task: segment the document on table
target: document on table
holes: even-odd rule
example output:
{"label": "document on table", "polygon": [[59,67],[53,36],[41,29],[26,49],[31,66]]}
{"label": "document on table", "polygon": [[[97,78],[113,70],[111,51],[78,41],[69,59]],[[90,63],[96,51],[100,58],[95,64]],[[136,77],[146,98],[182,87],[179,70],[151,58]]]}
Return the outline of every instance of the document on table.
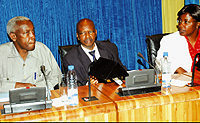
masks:
{"label": "document on table", "polygon": [[172,74],[171,79],[172,77],[171,84],[172,85],[182,87],[188,84],[189,83],[191,83],[191,77],[181,74]]}
{"label": "document on table", "polygon": [[5,93],[0,93],[0,102],[5,102],[9,101],[9,92],[3,92]]}
{"label": "document on table", "polygon": [[53,103],[52,104],[53,106],[58,107],[63,106],[68,104],[68,102],[62,102],[60,97],[58,98],[56,98],[52,99]]}

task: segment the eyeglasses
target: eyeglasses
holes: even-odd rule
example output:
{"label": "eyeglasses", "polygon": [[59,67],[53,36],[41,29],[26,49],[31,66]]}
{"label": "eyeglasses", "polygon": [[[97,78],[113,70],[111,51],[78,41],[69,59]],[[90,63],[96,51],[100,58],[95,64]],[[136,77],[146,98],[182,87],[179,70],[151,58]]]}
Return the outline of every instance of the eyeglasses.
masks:
{"label": "eyeglasses", "polygon": [[186,21],[177,20],[178,25],[182,24],[182,23],[187,25],[193,22],[197,22],[195,21],[190,21],[184,20]]}
{"label": "eyeglasses", "polygon": [[85,32],[81,32],[78,34],[86,36],[84,35],[88,34],[91,35],[92,33],[93,35],[94,31],[89,31]]}

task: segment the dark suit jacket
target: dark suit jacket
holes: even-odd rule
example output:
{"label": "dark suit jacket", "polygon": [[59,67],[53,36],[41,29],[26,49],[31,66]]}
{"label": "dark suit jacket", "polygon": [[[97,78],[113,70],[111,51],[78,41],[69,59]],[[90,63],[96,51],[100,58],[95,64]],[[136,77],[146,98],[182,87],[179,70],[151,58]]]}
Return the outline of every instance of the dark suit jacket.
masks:
{"label": "dark suit jacket", "polygon": [[[85,85],[87,83],[88,73],[88,66],[89,66],[91,62],[89,58],[83,50],[82,51],[81,44],[79,44],[75,46],[64,56],[63,61],[65,72],[69,71],[68,70],[68,65],[74,65],[75,71],[77,75],[77,81],[82,83],[82,85]],[[128,69],[122,64],[120,59],[119,58],[118,54],[118,50],[115,44],[107,41],[95,41],[95,42],[100,53],[100,56],[104,58],[112,60],[117,62],[123,67],[124,67],[126,71]]]}

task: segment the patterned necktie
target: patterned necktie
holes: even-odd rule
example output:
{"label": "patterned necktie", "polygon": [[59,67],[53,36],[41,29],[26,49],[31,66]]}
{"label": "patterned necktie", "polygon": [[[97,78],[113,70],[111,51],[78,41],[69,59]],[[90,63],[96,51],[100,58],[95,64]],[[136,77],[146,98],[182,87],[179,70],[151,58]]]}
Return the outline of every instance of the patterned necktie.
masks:
{"label": "patterned necktie", "polygon": [[91,51],[88,53],[93,56],[93,61],[96,61],[97,60],[95,56],[95,50]]}

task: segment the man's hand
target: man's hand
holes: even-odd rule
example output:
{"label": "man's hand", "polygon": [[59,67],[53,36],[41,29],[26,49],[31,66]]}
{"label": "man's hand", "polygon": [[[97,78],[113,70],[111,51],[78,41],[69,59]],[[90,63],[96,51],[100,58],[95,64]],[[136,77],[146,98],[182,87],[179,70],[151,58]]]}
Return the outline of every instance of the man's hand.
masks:
{"label": "man's hand", "polygon": [[98,79],[96,77],[92,76],[90,76],[90,80],[91,84],[98,84]]}
{"label": "man's hand", "polygon": [[15,88],[26,87],[35,87],[37,86],[30,83],[24,83],[16,82],[15,87]]}

